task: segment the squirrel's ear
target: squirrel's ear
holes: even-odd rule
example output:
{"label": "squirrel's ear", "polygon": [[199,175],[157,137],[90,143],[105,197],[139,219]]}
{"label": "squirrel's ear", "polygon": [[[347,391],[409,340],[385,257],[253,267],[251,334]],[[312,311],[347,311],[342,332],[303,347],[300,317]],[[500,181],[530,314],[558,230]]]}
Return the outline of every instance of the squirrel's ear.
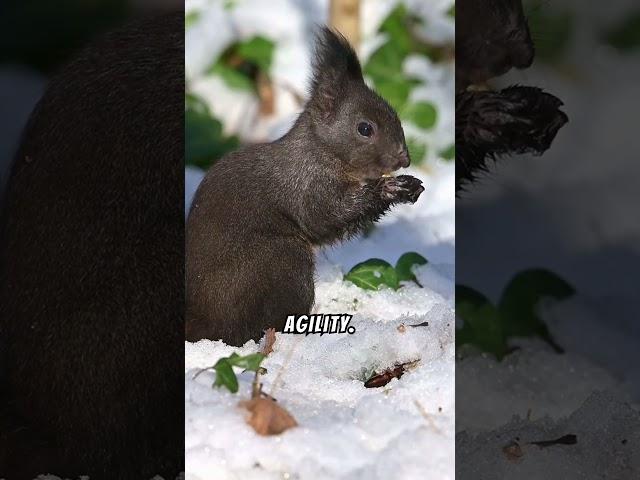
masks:
{"label": "squirrel's ear", "polygon": [[312,66],[313,70],[309,106],[327,118],[336,110],[349,82],[364,82],[360,64],[355,52],[343,35],[333,31],[327,27],[322,27],[316,35],[315,49]]}

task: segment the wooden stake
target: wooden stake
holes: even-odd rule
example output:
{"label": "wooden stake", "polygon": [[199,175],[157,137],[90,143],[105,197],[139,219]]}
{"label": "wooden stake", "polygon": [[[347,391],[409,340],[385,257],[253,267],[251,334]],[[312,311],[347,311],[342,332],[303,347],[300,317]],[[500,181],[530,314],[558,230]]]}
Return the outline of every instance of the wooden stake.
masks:
{"label": "wooden stake", "polygon": [[330,26],[337,30],[345,36],[357,51],[360,39],[360,0],[330,0],[330,10],[329,14],[330,20]]}

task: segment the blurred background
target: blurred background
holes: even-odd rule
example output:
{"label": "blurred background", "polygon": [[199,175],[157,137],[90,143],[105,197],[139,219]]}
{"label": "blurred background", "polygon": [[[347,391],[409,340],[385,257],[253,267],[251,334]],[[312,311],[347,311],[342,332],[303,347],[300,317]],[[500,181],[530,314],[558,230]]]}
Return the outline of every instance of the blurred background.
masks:
{"label": "blurred background", "polygon": [[[539,86],[559,97],[570,120],[560,132],[549,150],[540,157],[527,155],[499,160],[471,191],[463,194],[457,203],[457,282],[479,289],[491,298],[496,299],[510,278],[525,268],[544,267],[558,274],[576,289],[595,312],[610,324],[640,336],[638,285],[640,266],[640,221],[637,213],[640,197],[640,138],[637,132],[637,113],[640,109],[640,6],[633,0],[599,2],[526,0],[525,4],[537,53],[532,69],[512,72],[494,83],[499,87],[516,84]],[[565,339],[581,350],[594,350],[583,345],[584,335]],[[636,372],[634,376],[640,385],[640,375]]]}
{"label": "blurred background", "polygon": [[8,178],[11,161],[25,123],[31,111],[46,88],[47,80],[53,75],[81,49],[97,36],[110,29],[115,28],[134,16],[152,14],[169,9],[182,9],[182,1],[172,0],[61,0],[53,2],[48,0],[3,0],[0,4],[0,195]]}
{"label": "blurred background", "polygon": [[[491,83],[495,89],[517,84],[540,87],[563,100],[569,123],[560,130],[550,149],[541,156],[524,155],[498,159],[469,191],[462,193],[456,204],[456,284],[468,286],[488,297],[481,299],[457,288],[457,315],[464,313],[459,303],[463,295],[486,306],[468,315],[480,327],[476,333],[457,334],[457,342],[472,343],[472,348],[460,349],[456,370],[456,473],[459,478],[638,478],[638,456],[624,446],[637,439],[640,431],[640,299],[638,295],[640,283],[640,139],[637,120],[640,104],[640,5],[634,0],[587,2],[579,0],[524,0],[524,4],[537,54],[531,69],[513,71]],[[552,440],[571,434],[576,442],[543,450],[526,443],[539,439]],[[509,283],[518,274],[528,269],[545,270]],[[561,355],[551,346],[546,333],[565,351]]]}
{"label": "blurred background", "polygon": [[454,8],[452,0],[360,0],[278,0],[267,2],[255,0],[186,0],[186,39],[185,68],[187,80],[186,107],[186,133],[187,195],[192,194],[204,169],[225,153],[243,143],[271,141],[283,135],[290,127],[306,102],[314,26],[329,24],[341,31],[356,46],[368,83],[387,99],[398,112],[404,127],[413,163],[427,172],[451,167],[454,156],[453,123]]}

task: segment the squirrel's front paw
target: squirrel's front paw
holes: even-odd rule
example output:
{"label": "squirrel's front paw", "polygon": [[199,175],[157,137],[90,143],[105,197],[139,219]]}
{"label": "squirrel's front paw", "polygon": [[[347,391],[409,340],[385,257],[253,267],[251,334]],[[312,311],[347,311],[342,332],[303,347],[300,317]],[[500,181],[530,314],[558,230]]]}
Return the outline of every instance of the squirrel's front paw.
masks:
{"label": "squirrel's front paw", "polygon": [[382,196],[393,203],[415,203],[424,189],[422,185],[422,181],[410,175],[401,175],[401,176],[385,178],[382,188]]}

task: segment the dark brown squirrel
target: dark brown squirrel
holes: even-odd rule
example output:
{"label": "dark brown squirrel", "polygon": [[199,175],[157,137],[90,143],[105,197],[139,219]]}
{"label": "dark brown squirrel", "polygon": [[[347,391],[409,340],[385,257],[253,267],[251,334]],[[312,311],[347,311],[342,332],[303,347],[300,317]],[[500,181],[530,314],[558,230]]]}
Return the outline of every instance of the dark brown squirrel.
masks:
{"label": "dark brown squirrel", "polygon": [[406,175],[387,177],[382,176],[410,164],[402,127],[396,113],[387,102],[366,86],[357,56],[345,38],[325,27],[317,34],[310,99],[289,132],[272,143],[250,146],[221,158],[209,170],[196,193],[187,221],[186,238],[186,337],[190,342],[208,338],[236,345],[261,337],[263,330],[271,327],[281,330],[288,315],[309,314],[314,302],[314,247],[329,244],[355,235],[380,218],[392,205],[415,202],[424,189],[419,179]]}
{"label": "dark brown squirrel", "polygon": [[138,20],[91,45],[53,78],[26,126],[10,176],[0,226],[0,478],[23,480],[49,473],[68,479],[88,474],[92,480],[138,480],[158,474],[169,480],[184,470],[184,331],[184,12]]}
{"label": "dark brown squirrel", "polygon": [[463,91],[470,85],[477,85],[504,74],[513,68],[525,69],[531,66],[535,56],[535,48],[524,12],[521,0],[458,0],[456,6],[456,91]]}
{"label": "dark brown squirrel", "polygon": [[487,169],[486,161],[503,155],[525,153],[541,154],[549,148],[558,131],[568,120],[567,115],[559,109],[563,104],[559,99],[537,87],[523,86],[511,86],[500,91],[486,91],[466,90],[471,85],[481,84],[514,68],[523,69],[529,67],[533,62],[535,50],[521,0],[458,0],[456,7],[456,191],[460,191],[477,177],[478,173]]}

